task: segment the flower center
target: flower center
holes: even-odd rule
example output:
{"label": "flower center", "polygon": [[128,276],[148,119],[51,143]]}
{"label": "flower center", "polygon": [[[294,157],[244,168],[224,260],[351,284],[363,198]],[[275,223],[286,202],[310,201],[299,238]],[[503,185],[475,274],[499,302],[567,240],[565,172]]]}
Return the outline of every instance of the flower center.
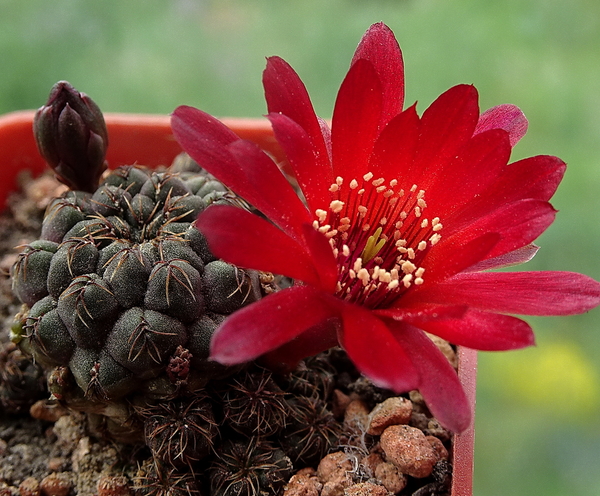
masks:
{"label": "flower center", "polygon": [[424,216],[424,211],[427,207],[424,191],[415,184],[407,191],[396,189],[398,181],[393,179],[387,183],[384,178],[373,179],[373,173],[368,173],[359,179],[353,179],[346,185],[342,177],[338,177],[329,190],[334,197],[327,210],[319,209],[315,211],[316,219],[312,226],[328,237],[338,265],[338,280],[336,295],[341,298],[371,308],[382,308],[387,306],[415,285],[423,285],[425,268],[421,264],[429,249],[440,240],[442,225],[438,217],[431,219]]}

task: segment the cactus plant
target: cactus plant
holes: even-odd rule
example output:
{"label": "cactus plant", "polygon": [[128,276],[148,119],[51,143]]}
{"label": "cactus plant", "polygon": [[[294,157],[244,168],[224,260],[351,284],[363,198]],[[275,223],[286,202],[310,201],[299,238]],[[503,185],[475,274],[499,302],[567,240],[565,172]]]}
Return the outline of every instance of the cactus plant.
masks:
{"label": "cactus plant", "polygon": [[[151,454],[134,478],[134,489],[138,494],[279,495],[293,471],[317,464],[331,449],[354,442],[345,432],[340,415],[333,416],[334,391],[351,393],[375,403],[372,383],[360,388],[360,374],[339,348],[302,360],[294,370],[283,373],[268,370],[259,361],[229,367],[209,359],[211,338],[223,320],[242,307],[290,285],[290,280],[274,274],[244,269],[216,258],[194,223],[199,214],[217,203],[252,209],[185,154],[176,158],[170,167],[154,171],[138,166],[123,166],[99,175],[105,166],[103,155],[92,162],[80,144],[87,134],[102,136],[102,144],[108,143],[99,112],[85,112],[94,102],[65,83],[59,85],[69,119],[75,119],[72,109],[93,119],[81,119],[77,141],[70,149],[52,126],[64,126],[65,119],[51,119],[55,111],[40,109],[36,118],[37,145],[61,181],[72,188],[48,204],[39,238],[23,246],[12,269],[13,291],[24,305],[12,328],[14,359],[18,355],[20,367],[37,385],[37,398],[45,392],[40,386],[44,368],[51,397],[72,409],[86,412],[88,431],[120,442],[145,443]],[[55,88],[48,105],[56,105]],[[75,161],[76,150],[85,156]]]}

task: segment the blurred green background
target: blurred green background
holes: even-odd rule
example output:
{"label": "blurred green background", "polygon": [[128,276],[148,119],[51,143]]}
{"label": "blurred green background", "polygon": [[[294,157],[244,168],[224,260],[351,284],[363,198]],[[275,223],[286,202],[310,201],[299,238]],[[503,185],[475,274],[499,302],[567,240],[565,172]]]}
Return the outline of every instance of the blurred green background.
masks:
{"label": "blurred green background", "polygon": [[[560,155],[570,166],[553,203],[560,212],[555,223],[539,240],[542,249],[528,268],[579,271],[600,279],[600,109],[600,3],[596,0],[453,0],[255,0],[140,0],[91,2],[84,0],[0,0],[0,113],[41,106],[54,82],[64,78],[94,98],[104,111],[169,113],[179,104],[193,105],[220,116],[260,116],[266,112],[260,83],[265,56],[278,54],[290,62],[304,79],[319,114],[330,118],[335,95],[360,36],[372,22],[383,20],[394,30],[405,54],[408,104],[418,100],[421,113],[439,93],[458,83],[474,83],[480,91],[482,108],[508,102],[520,105],[530,120],[529,134],[515,148],[514,159],[537,154]],[[600,309],[583,316],[529,319],[537,331],[538,347],[512,353],[480,354],[476,432],[475,495],[480,496],[533,495],[599,495],[600,487]]]}

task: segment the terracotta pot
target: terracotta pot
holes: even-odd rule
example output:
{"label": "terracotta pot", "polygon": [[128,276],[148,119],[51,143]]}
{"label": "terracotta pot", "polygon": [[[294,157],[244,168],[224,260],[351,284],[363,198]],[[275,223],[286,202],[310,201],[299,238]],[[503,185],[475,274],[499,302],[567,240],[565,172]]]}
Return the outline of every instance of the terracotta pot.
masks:
{"label": "terracotta pot", "polygon": [[[137,163],[152,167],[160,165],[168,165],[181,150],[171,134],[168,116],[157,115],[115,114],[107,113],[105,117],[109,133],[109,145],[107,157],[110,167]],[[21,111],[3,115],[0,119],[0,209],[3,208],[8,193],[16,188],[16,177],[21,170],[29,169],[35,174],[41,173],[46,167],[45,163],[38,153],[32,133],[32,122],[34,111]],[[472,496],[474,430],[473,425],[468,431],[455,437],[453,444],[453,471],[452,496]],[[229,118],[222,121],[241,137],[257,143],[277,159],[282,160],[283,156],[272,134],[270,125],[266,119],[249,119]],[[475,403],[475,396],[477,357],[476,351],[464,348],[459,348],[459,377],[474,409]]]}

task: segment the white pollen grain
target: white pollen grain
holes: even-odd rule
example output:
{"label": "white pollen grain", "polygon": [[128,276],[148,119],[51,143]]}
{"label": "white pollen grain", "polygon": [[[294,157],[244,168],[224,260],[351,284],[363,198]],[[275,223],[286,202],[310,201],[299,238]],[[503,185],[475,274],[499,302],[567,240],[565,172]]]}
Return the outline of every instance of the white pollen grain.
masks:
{"label": "white pollen grain", "polygon": [[423,199],[425,194],[425,190],[419,190],[418,194],[417,195],[417,199]]}
{"label": "white pollen grain", "polygon": [[363,176],[363,180],[367,182],[369,182],[373,177],[373,173],[369,172],[364,175]]}
{"label": "white pollen grain", "polygon": [[330,186],[329,191],[332,192],[337,192],[339,189],[339,185],[338,185],[335,183],[334,183]]}
{"label": "white pollen grain", "polygon": [[417,218],[421,217],[422,213],[421,208],[419,206],[415,206],[417,207],[414,207],[414,211],[415,215]]}
{"label": "white pollen grain", "polygon": [[428,219],[424,219],[421,223],[421,228],[426,228],[428,225]]}
{"label": "white pollen grain", "polygon": [[421,198],[417,200],[417,205],[422,209],[426,208],[427,206],[426,201]]}
{"label": "white pollen grain", "polygon": [[339,200],[335,200],[331,202],[329,207],[332,212],[334,213],[338,213],[342,211],[344,207],[345,203]]}
{"label": "white pollen grain", "polygon": [[443,225],[439,222],[433,226],[432,230],[435,232],[436,232],[440,231],[443,227]]}
{"label": "white pollen grain", "polygon": [[427,242],[425,241],[420,241],[417,248],[419,251],[423,251],[425,250],[427,246]]}
{"label": "white pollen grain", "polygon": [[315,209],[315,214],[320,222],[324,222],[327,216],[327,211],[326,211],[322,209],[317,209],[316,211]]}
{"label": "white pollen grain", "polygon": [[424,280],[422,278],[418,277],[416,279],[415,277],[414,283],[415,285],[419,285],[423,284]]}
{"label": "white pollen grain", "polygon": [[340,186],[343,184],[343,178],[341,176],[337,176],[339,177],[336,177],[336,183],[339,187]]}
{"label": "white pollen grain", "polygon": [[355,261],[353,267],[354,271],[357,272],[361,270],[362,268],[362,258],[358,257]]}
{"label": "white pollen grain", "polygon": [[380,186],[376,187],[376,192],[378,193],[382,193],[387,190],[387,187],[385,186]]}
{"label": "white pollen grain", "polygon": [[407,260],[402,263],[401,267],[402,271],[406,274],[409,274],[415,271],[417,267],[411,262]]}
{"label": "white pollen grain", "polygon": [[415,252],[413,248],[408,248],[407,251],[408,256],[411,260],[415,258]]}
{"label": "white pollen grain", "polygon": [[379,178],[373,181],[372,182],[373,186],[377,187],[381,186],[384,182],[385,181],[384,178]]}
{"label": "white pollen grain", "polygon": [[352,190],[356,189],[358,187],[358,183],[356,179],[352,179],[352,180],[349,185]]}
{"label": "white pollen grain", "polygon": [[389,183],[390,187],[394,187],[398,184],[398,180],[396,179],[392,179]]}
{"label": "white pollen grain", "polygon": [[363,285],[365,286],[369,283],[370,279],[370,274],[364,267],[357,272],[357,278],[362,281]]}
{"label": "white pollen grain", "polygon": [[396,278],[388,283],[387,289],[391,291],[392,290],[396,289],[399,285],[399,282]]}
{"label": "white pollen grain", "polygon": [[417,185],[415,184],[414,183],[410,189],[411,190],[409,191],[414,193],[417,189]]}
{"label": "white pollen grain", "polygon": [[365,190],[366,189],[362,188],[358,190],[357,194],[360,195],[364,194]]}
{"label": "white pollen grain", "polygon": [[436,233],[429,238],[430,243],[433,246],[438,243],[442,236]]}
{"label": "white pollen grain", "polygon": [[331,226],[327,224],[327,225],[322,226],[318,228],[318,231],[322,233],[324,233],[328,232],[331,228]]}
{"label": "white pollen grain", "polygon": [[420,267],[416,270],[415,275],[415,277],[422,277],[425,271],[425,268],[421,267]]}
{"label": "white pollen grain", "polygon": [[349,257],[350,255],[350,250],[347,244],[344,244],[342,247],[342,253],[345,257]]}

